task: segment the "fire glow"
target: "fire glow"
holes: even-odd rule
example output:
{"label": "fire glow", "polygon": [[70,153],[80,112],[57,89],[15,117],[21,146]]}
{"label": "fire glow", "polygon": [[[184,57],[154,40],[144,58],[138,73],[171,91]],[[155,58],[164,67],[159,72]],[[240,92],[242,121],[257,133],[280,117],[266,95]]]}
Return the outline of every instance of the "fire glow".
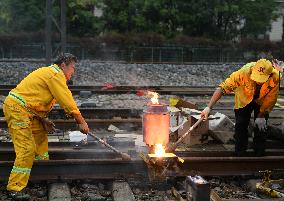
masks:
{"label": "fire glow", "polygon": [[148,90],[147,96],[151,98],[152,105],[153,104],[159,104],[159,99],[158,101],[159,94],[155,92],[149,91]]}
{"label": "fire glow", "polygon": [[155,154],[157,157],[161,157],[165,154],[165,150],[162,144],[155,144]]}

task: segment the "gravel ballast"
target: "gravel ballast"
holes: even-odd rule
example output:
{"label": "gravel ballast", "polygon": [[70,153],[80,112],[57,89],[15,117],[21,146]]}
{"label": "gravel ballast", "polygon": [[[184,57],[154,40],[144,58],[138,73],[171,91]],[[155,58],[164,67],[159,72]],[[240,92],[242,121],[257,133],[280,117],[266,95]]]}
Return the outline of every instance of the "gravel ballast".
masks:
{"label": "gravel ballast", "polygon": [[[193,86],[217,85],[232,72],[238,68],[241,64],[201,64],[183,65],[161,64],[133,64],[111,63],[100,63],[88,60],[82,60],[76,66],[76,71],[72,80],[74,85],[102,85],[106,82],[116,85],[143,85],[147,86],[152,85],[163,85],[180,86],[184,85]],[[0,62],[0,84],[16,84],[32,71],[42,66],[46,66],[42,63],[26,62]]]}

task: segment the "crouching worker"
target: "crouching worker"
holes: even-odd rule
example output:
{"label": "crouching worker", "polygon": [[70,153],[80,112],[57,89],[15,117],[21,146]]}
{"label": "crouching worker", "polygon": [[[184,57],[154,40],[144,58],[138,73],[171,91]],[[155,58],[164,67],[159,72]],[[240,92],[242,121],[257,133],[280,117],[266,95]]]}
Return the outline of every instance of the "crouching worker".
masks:
{"label": "crouching worker", "polygon": [[88,125],[82,116],[78,108],[66,83],[72,76],[75,70],[75,65],[78,59],[71,54],[66,53],[58,56],[53,65],[39,68],[31,73],[20,82],[17,87],[11,90],[5,100],[3,107],[4,114],[8,125],[9,132],[11,136],[16,156],[13,167],[11,171],[7,187],[10,196],[15,200],[28,200],[29,196],[24,190],[27,185],[34,160],[49,160],[48,149],[48,132],[54,132],[54,124],[46,118],[48,113],[53,107],[56,101],[57,101],[67,114],[73,117],[79,126],[80,132],[87,134],[89,131]]}
{"label": "crouching worker", "polygon": [[256,62],[252,62],[245,65],[237,71],[232,73],[225,81],[221,83],[214,93],[207,107],[202,111],[201,115],[203,118],[207,118],[212,108],[222,96],[222,95],[234,92],[235,94],[235,104],[234,108],[235,114],[235,132],[234,136],[235,140],[235,152],[236,156],[245,156],[248,145],[248,127],[252,112],[254,112],[254,130],[253,147],[256,156],[263,156],[265,152],[266,134],[268,114],[271,112],[277,100],[281,77],[279,73],[273,66],[269,60],[261,59]]}

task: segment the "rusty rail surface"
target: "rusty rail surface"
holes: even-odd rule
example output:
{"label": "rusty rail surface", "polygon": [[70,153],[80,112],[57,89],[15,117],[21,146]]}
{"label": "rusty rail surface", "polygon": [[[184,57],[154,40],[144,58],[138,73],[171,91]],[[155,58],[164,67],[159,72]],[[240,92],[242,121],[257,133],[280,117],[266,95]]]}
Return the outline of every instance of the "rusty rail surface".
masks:
{"label": "rusty rail surface", "polygon": [[[55,158],[48,161],[35,161],[32,173],[32,179],[36,180],[65,179],[85,179],[89,178],[98,179],[107,179],[137,177],[146,177],[148,172],[143,160],[135,158],[128,162],[117,158],[113,159],[72,159],[58,160]],[[284,156],[270,157],[261,157],[263,158],[249,157],[238,158],[236,157],[187,157],[183,158],[185,161],[180,167],[179,171],[174,174],[170,174],[169,176],[185,176],[198,174],[204,176],[210,176],[255,175],[262,170],[271,170],[273,171],[281,169],[284,165]],[[13,165],[13,161],[1,161],[0,166],[0,180],[7,180],[11,169]]]}
{"label": "rusty rail surface", "polygon": [[[135,159],[129,162],[124,161],[121,159],[78,159],[58,160],[54,160],[44,161],[35,161],[31,174],[31,180],[57,180],[80,179],[114,179],[136,177],[147,177],[147,171],[143,162],[143,161]],[[10,172],[13,165],[13,161],[1,161],[0,166],[0,180],[7,180]]]}
{"label": "rusty rail surface", "polygon": [[[52,158],[61,159],[59,160],[68,159],[96,159],[101,157],[106,158],[116,158],[117,154],[109,150],[104,148],[101,144],[96,141],[89,141],[88,144],[81,146],[80,149],[77,148],[78,142],[49,142],[49,154]],[[234,157],[234,152],[229,150],[209,150],[204,149],[202,150],[196,150],[184,151],[178,150],[175,152],[180,158],[187,157]],[[110,137],[106,139],[108,143],[113,146],[124,152],[127,152],[134,157],[140,157],[135,148],[135,143],[133,139],[118,138],[114,139]],[[0,142],[0,161],[5,161],[14,160],[15,156],[14,150],[12,142]],[[268,144],[266,151],[266,156],[284,156],[284,149],[279,147],[275,148],[275,145],[271,146],[271,148]],[[253,150],[249,149],[247,154],[250,158],[254,156]]]}
{"label": "rusty rail surface", "polygon": [[[51,161],[35,161],[31,176],[31,180],[84,179],[111,179],[118,178],[141,177],[147,177],[149,172],[144,161],[140,158],[138,153],[133,148],[133,144],[118,146],[123,148],[129,152],[133,160],[129,161],[122,161],[119,156],[112,152],[99,146],[99,144],[92,144],[79,150],[73,149],[73,144],[67,143],[50,143],[49,153]],[[281,155],[261,157],[233,157],[232,152],[226,151],[218,151],[182,152],[180,151],[175,153],[184,159],[184,163],[179,164],[179,168],[177,172],[172,172],[167,176],[185,176],[198,174],[204,176],[256,175],[260,173],[257,173],[262,170],[269,170],[283,172],[284,162],[284,154],[282,150]],[[0,180],[7,180],[15,157],[11,143],[0,143]],[[278,152],[274,151],[275,155]]]}
{"label": "rusty rail surface", "polygon": [[[127,128],[127,130],[137,130],[141,129],[142,123],[142,119],[140,118],[132,118],[124,119],[118,118],[115,118],[111,119],[86,119],[87,122],[90,128],[101,128],[105,129],[109,127],[109,125],[113,125],[124,128]],[[78,130],[78,128],[75,120],[71,119],[56,119],[52,121],[55,123],[56,128],[64,131],[65,130]],[[3,117],[1,120],[0,118],[0,128],[7,128],[7,124]]]}
{"label": "rusty rail surface", "polygon": [[[129,131],[140,130],[142,127],[142,118],[130,118],[124,119],[118,118],[114,118],[112,119],[86,119],[87,122],[90,128],[102,129],[106,129],[110,126],[108,125],[113,125],[119,128],[125,129],[125,130]],[[56,128],[62,130],[62,131],[71,130],[78,130],[78,128],[75,120],[71,119],[53,119],[55,120],[51,120],[55,123]],[[283,120],[283,118],[275,118],[277,119],[270,118],[270,123],[271,121],[272,125],[276,125],[280,124]],[[1,118],[0,119],[0,128],[7,128],[7,124],[3,117]]]}
{"label": "rusty rail surface", "polygon": [[[110,119],[115,117],[126,118],[140,118],[142,115],[143,111],[142,109],[120,108],[88,108],[80,107],[80,111],[83,115],[85,117],[91,119],[97,118]],[[216,112],[220,112],[224,114],[233,119],[234,119],[234,113],[233,108],[215,107],[212,113]],[[270,114],[270,119],[284,119],[284,114],[283,116],[284,108],[276,108],[276,106]],[[52,119],[60,118],[64,118],[65,116],[64,110],[60,108],[55,108],[49,113],[49,117]],[[0,111],[0,117],[2,113]]]}
{"label": "rusty rail surface", "polygon": [[[117,117],[124,118],[140,118],[142,115],[143,110],[141,109],[121,108],[105,108],[85,107],[79,107],[80,111],[82,115],[86,118],[91,119],[109,119]],[[50,119],[67,119],[66,114],[62,108],[59,108],[55,107],[48,114]],[[4,114],[1,106],[0,108],[0,117],[4,117]]]}
{"label": "rusty rail surface", "polygon": [[[116,125],[130,125],[134,128],[141,128],[142,124],[142,120],[141,118],[144,110],[140,109],[120,108],[119,109],[101,108],[80,108],[82,115],[86,118],[88,122],[91,126],[100,127],[106,127],[111,124]],[[64,110],[60,108],[54,108],[49,114],[49,118],[53,120],[56,125],[57,129],[76,129],[76,125],[74,119],[67,119]],[[283,114],[284,108],[275,108],[270,114],[269,120],[272,125],[274,124],[277,125],[282,122],[284,118]],[[232,108],[215,108],[214,111],[218,111],[228,116],[230,119],[234,119],[234,112]],[[7,125],[3,117],[3,111],[0,107],[0,128],[7,128]]]}
{"label": "rusty rail surface", "polygon": [[[94,94],[135,94],[140,90],[152,90],[160,94],[185,95],[197,96],[206,95],[212,95],[216,88],[216,86],[118,86],[108,87],[108,88],[104,86],[80,86],[70,85],[69,87],[73,94],[78,94],[82,91],[89,91],[93,93]],[[3,95],[7,95],[9,91],[15,87],[17,85],[0,85],[0,94]],[[283,86],[280,90],[280,95],[284,95],[284,89]]]}
{"label": "rusty rail surface", "polygon": [[[142,109],[130,108],[107,108],[85,107],[79,107],[80,111],[85,118],[94,119],[109,119],[117,117],[124,118],[140,118],[142,115],[143,111]],[[63,109],[56,107],[49,112],[49,118],[52,119],[65,119],[66,115]],[[234,118],[234,114],[233,107],[215,107],[212,112],[213,114],[216,112],[220,112],[224,114],[233,119]],[[284,118],[283,114],[284,110],[284,108],[278,108],[276,106],[270,114],[270,119],[282,119]],[[4,117],[3,111],[1,106],[0,109],[0,117]]]}

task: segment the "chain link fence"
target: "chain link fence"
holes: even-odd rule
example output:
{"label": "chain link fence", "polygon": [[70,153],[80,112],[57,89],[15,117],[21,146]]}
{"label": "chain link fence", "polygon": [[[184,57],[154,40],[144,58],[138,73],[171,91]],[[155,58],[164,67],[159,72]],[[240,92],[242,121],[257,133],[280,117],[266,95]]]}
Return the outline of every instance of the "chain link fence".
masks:
{"label": "chain link fence", "polygon": [[[122,48],[113,47],[113,48],[102,47],[90,50],[74,44],[68,44],[65,51],[72,53],[82,60],[86,59],[104,61],[118,61],[134,63],[177,63],[202,62],[218,62],[222,63],[231,62],[244,62],[266,57],[265,52],[244,51],[239,49],[227,48],[203,47],[144,47]],[[4,60],[7,59],[45,59],[45,44],[27,44],[25,45],[21,45],[9,48],[0,47],[0,59]],[[276,58],[283,60],[283,52],[273,50],[272,55]],[[58,45],[53,45],[53,53],[58,49]],[[56,54],[53,55],[55,58]]]}

